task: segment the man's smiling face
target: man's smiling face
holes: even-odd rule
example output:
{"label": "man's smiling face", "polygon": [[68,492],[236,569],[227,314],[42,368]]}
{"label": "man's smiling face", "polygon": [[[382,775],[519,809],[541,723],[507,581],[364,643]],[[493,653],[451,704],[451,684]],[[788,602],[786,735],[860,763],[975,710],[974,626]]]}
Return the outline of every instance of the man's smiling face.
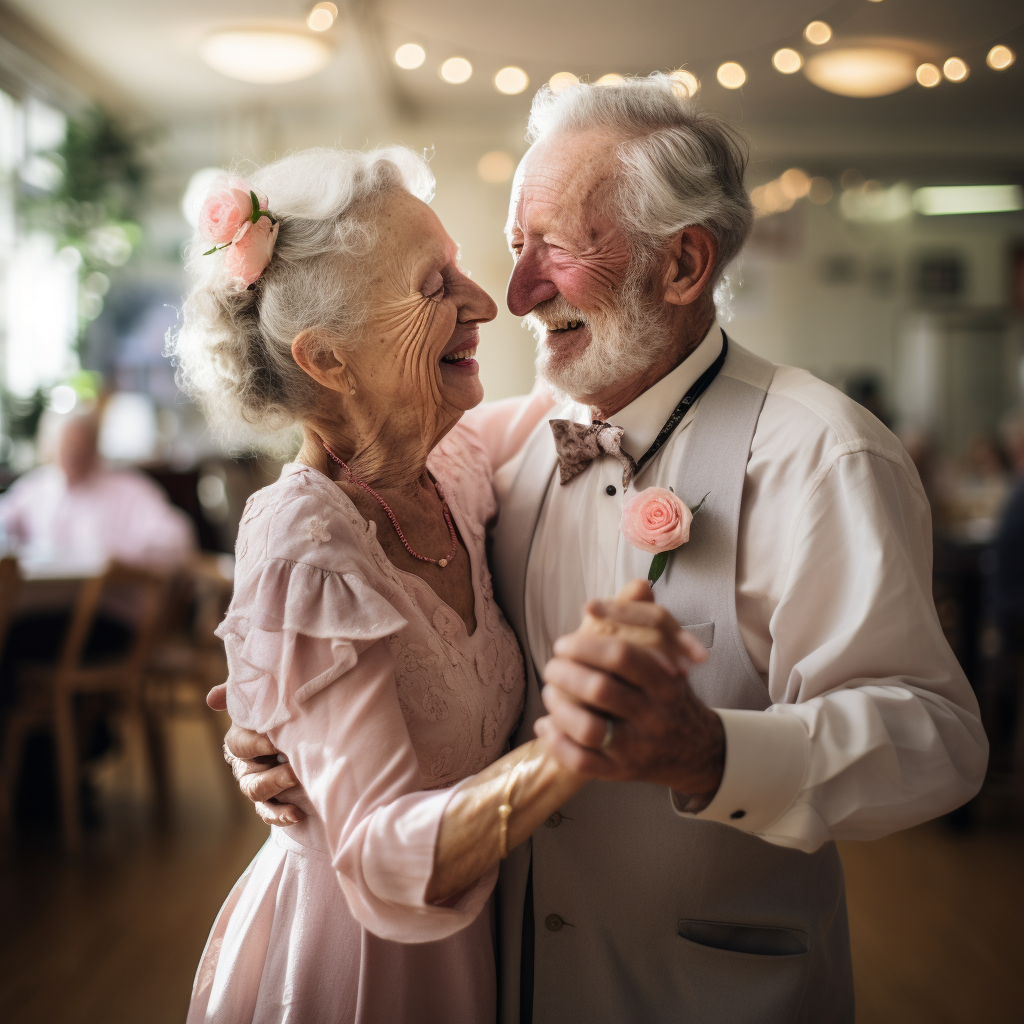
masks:
{"label": "man's smiling face", "polygon": [[618,376],[632,375],[661,352],[662,302],[654,287],[656,276],[650,260],[642,261],[611,214],[615,197],[614,177],[620,166],[614,151],[619,140],[607,132],[592,131],[548,136],[535,144],[521,162],[513,186],[507,233],[515,264],[507,290],[509,311],[524,317],[538,339],[538,372],[559,390],[578,401],[591,405],[611,373]]}

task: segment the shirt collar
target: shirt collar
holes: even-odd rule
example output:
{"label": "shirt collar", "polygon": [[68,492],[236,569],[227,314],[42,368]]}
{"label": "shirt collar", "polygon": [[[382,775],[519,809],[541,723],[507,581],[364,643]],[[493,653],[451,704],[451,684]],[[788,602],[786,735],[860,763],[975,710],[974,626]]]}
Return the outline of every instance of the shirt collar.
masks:
{"label": "shirt collar", "polygon": [[722,331],[716,320],[698,346],[681,363],[614,416],[613,422],[624,429],[622,446],[634,459],[638,459],[649,449],[677,405],[686,393],[704,372],[709,369],[721,353],[723,345]]}

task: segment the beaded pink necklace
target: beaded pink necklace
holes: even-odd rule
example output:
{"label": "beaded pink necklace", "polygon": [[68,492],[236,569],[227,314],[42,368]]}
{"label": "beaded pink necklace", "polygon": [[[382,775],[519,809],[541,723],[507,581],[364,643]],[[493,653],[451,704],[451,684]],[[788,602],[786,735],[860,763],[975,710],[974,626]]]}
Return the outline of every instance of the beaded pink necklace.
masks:
{"label": "beaded pink necklace", "polygon": [[376,499],[388,516],[400,540],[410,554],[418,560],[438,565],[442,569],[448,565],[456,553],[457,539],[447,502],[436,482],[432,481],[436,492],[442,503],[442,510],[451,538],[452,546],[448,555],[439,559],[431,558],[417,553],[408,542],[393,511],[380,495],[372,488],[354,475],[348,465],[333,452],[325,442],[323,447],[332,460],[341,466],[350,481],[364,489]]}

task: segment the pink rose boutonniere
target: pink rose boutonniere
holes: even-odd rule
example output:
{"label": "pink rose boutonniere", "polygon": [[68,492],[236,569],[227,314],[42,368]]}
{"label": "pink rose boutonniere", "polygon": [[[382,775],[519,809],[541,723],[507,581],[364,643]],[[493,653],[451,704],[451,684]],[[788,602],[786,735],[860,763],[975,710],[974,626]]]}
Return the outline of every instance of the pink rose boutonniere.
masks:
{"label": "pink rose boutonniere", "polygon": [[278,220],[268,209],[268,197],[250,188],[242,179],[230,178],[215,186],[205,201],[200,214],[198,229],[203,238],[215,244],[203,255],[210,255],[230,247],[225,264],[229,274],[245,288],[252,287],[269,264],[279,230]]}
{"label": "pink rose boutonniere", "polygon": [[688,541],[692,519],[702,508],[707,494],[692,511],[672,491],[657,487],[652,487],[639,492],[622,507],[621,527],[624,538],[632,546],[654,554],[648,575],[649,581],[653,584],[659,579],[667,566],[671,552]]}

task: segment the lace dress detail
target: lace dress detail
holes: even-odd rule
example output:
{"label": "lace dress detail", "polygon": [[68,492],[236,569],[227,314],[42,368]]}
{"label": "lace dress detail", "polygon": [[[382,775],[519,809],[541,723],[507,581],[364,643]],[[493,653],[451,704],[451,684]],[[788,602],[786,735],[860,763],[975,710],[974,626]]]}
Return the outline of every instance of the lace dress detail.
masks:
{"label": "lace dress detail", "polygon": [[427,465],[444,492],[472,563],[476,627],[470,636],[463,621],[422,579],[392,566],[377,540],[376,529],[329,478],[298,463],[285,467],[280,480],[249,499],[238,531],[235,596],[218,634],[224,639],[229,661],[228,705],[235,723],[266,733],[287,754],[305,790],[307,820],[286,830],[277,828],[221,909],[197,975],[188,1024],[236,1024],[237,1020],[477,1023],[493,1019],[496,993],[487,904],[498,872],[493,869],[453,900],[439,906],[425,902],[440,820],[456,786],[500,757],[521,714],[526,682],[518,644],[494,601],[485,555],[485,526],[495,513],[489,457],[471,429],[459,425],[432,454]]}

